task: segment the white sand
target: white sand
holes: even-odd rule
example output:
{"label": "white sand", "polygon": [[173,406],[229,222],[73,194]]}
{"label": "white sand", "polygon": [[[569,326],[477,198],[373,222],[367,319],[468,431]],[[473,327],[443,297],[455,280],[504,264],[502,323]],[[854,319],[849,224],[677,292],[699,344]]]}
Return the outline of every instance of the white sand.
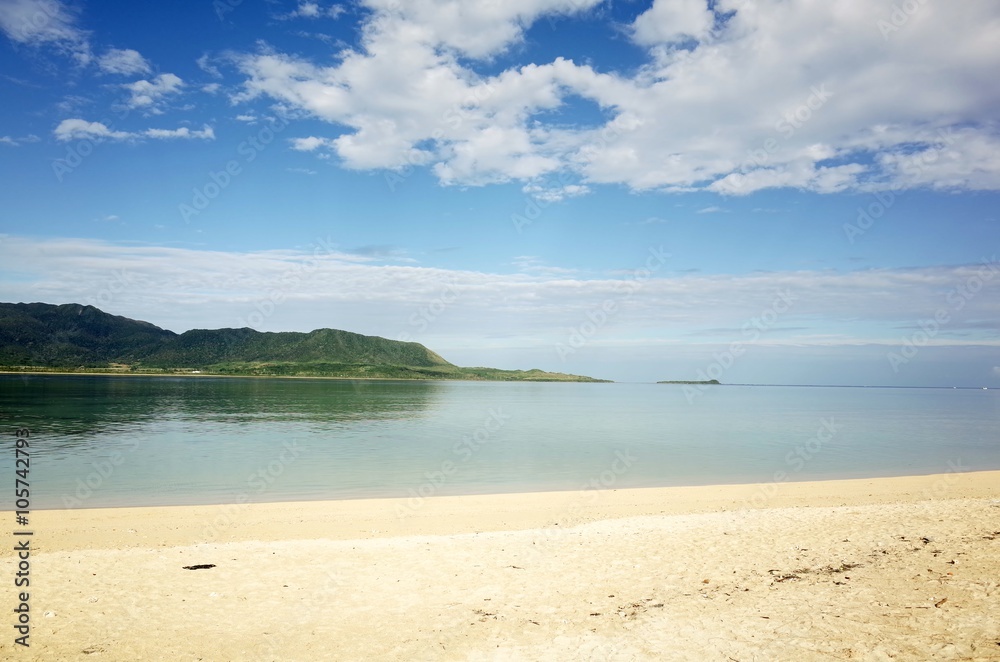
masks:
{"label": "white sand", "polygon": [[[399,518],[404,502],[389,500],[254,505],[240,508],[204,507],[34,512],[31,650],[14,650],[12,628],[0,639],[0,659],[34,660],[822,660],[1000,660],[1000,471],[924,477],[785,485],[758,510],[739,507],[766,486],[738,486],[433,498]],[[15,563],[8,548],[0,561],[0,574],[12,578]],[[6,588],[3,604],[14,605],[13,588]],[[192,564],[215,564],[214,569],[184,570]]]}

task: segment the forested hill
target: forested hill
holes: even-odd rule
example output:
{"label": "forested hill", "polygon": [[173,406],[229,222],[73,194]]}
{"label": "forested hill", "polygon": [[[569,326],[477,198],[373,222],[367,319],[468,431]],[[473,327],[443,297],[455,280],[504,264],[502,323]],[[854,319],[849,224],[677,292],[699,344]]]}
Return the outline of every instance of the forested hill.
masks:
{"label": "forested hill", "polygon": [[588,378],[540,371],[506,371],[487,368],[458,368],[419,343],[398,341],[327,328],[307,332],[259,332],[250,328],[206,330],[198,329],[178,334],[146,322],[108,314],[92,306],[76,304],[55,305],[40,303],[0,303],[0,366],[10,369],[58,369],[109,372],[196,372],[220,374],[328,376],[341,377],[486,379],[556,381],[599,381]]}

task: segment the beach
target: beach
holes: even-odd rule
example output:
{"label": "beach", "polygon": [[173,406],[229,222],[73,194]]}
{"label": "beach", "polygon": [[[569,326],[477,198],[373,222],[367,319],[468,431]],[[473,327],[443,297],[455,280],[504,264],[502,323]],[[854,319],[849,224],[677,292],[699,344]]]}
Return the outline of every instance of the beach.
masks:
{"label": "beach", "polygon": [[[15,646],[12,628],[0,642],[0,658],[24,660],[956,660],[1000,660],[1000,472],[955,472],[926,476],[752,485],[596,490],[423,498],[38,511],[31,513],[30,648]],[[0,564],[4,578],[15,576],[17,559],[5,545]],[[5,578],[4,605],[16,604],[12,583]]]}

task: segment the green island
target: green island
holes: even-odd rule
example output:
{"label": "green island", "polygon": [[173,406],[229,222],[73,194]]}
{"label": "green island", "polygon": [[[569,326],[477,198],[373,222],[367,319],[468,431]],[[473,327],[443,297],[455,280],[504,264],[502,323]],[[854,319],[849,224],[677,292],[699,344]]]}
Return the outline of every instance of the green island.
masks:
{"label": "green island", "polygon": [[608,382],[590,377],[538,370],[506,370],[484,367],[458,367],[419,343],[399,341],[327,328],[307,332],[260,332],[250,328],[197,329],[178,334],[143,321],[112,315],[93,306],[77,304],[0,303],[0,371],[101,374],[315,377],[350,379],[409,379],[432,380]]}
{"label": "green island", "polygon": [[693,385],[720,385],[721,383],[715,379],[709,380],[683,380],[661,381],[655,382],[658,384],[670,384]]}

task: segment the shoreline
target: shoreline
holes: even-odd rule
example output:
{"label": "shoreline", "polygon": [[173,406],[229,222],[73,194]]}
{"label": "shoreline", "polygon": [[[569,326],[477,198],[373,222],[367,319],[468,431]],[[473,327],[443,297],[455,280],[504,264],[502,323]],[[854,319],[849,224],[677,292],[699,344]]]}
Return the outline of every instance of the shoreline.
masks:
{"label": "shoreline", "polygon": [[957,499],[1000,498],[1000,470],[904,476],[813,481],[486,494],[408,498],[400,497],[216,504],[33,510],[31,523],[42,534],[35,542],[44,551],[198,544],[206,541],[228,542],[329,539],[340,540],[418,536],[442,536],[563,527],[602,521],[647,516],[666,516],[795,508],[863,506]]}
{"label": "shoreline", "polygon": [[591,378],[580,380],[506,380],[435,378],[342,377],[315,375],[238,375],[214,373],[171,373],[106,371],[24,370],[0,369],[0,375],[46,375],[69,376],[77,375],[96,376],[173,377],[251,378],[256,379],[305,379],[355,381],[380,381],[425,382],[431,381],[509,383],[560,383],[678,385],[729,386],[738,387],[785,388],[855,388],[878,389],[926,389],[986,391],[1000,391],[1000,387],[931,385],[917,386],[887,385],[815,384],[715,383],[699,381],[670,381],[626,382],[596,378]]}

